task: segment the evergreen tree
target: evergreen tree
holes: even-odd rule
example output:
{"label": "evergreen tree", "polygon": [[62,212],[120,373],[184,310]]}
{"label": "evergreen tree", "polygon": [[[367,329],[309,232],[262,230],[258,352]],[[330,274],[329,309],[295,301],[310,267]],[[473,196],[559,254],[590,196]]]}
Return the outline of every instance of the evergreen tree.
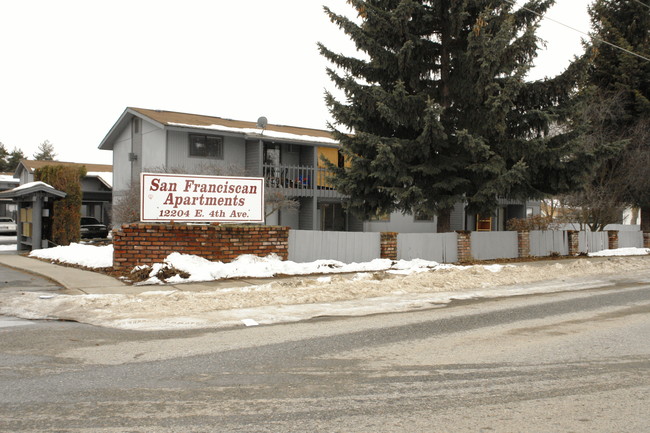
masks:
{"label": "evergreen tree", "polygon": [[[588,194],[597,191],[600,197],[606,197],[608,203],[628,204],[641,207],[642,231],[650,231],[650,137],[650,59],[650,0],[596,0],[589,10],[593,29],[592,45],[584,56],[590,62],[586,81],[582,87],[581,96],[581,107],[597,107],[607,101],[607,115],[596,124],[592,122],[583,134],[583,139],[588,142],[600,141],[610,150],[585,187],[584,193]],[[587,199],[584,205],[596,207]]]}
{"label": "evergreen tree", "polygon": [[[550,135],[548,126],[562,119],[561,107],[569,98],[578,67],[574,66],[555,79],[533,82],[524,81],[541,42],[535,35],[540,16],[502,0],[348,0],[358,13],[359,23],[325,9],[331,20],[345,32],[367,58],[359,59],[334,53],[321,44],[320,52],[339,69],[327,69],[331,79],[345,93],[346,101],[340,102],[327,92],[326,100],[336,125],[331,125],[349,165],[343,168],[329,166],[335,173],[333,182],[340,191],[349,196],[349,208],[362,218],[397,210],[438,216],[438,231],[449,231],[450,213],[455,203],[466,201],[468,212],[490,214],[497,206],[499,198],[537,198],[548,192],[567,191],[574,183],[573,179],[586,167],[586,158],[567,134]],[[526,6],[542,14],[553,0],[531,0]]]}
{"label": "evergreen tree", "polygon": [[0,172],[8,172],[8,163],[7,159],[9,155],[9,153],[6,148],[2,142],[0,142]]}
{"label": "evergreen tree", "polygon": [[56,155],[53,144],[48,141],[50,140],[46,140],[38,146],[38,152],[33,155],[34,159],[44,161],[53,161]]}
{"label": "evergreen tree", "polygon": [[19,164],[21,160],[25,159],[24,153],[18,148],[14,147],[14,148],[7,158],[7,165],[6,169],[11,172],[15,171]]}

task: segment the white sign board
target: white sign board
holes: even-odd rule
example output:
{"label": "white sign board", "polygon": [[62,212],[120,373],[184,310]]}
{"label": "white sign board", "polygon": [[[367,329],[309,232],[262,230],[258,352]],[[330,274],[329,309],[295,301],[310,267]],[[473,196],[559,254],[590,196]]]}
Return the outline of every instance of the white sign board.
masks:
{"label": "white sign board", "polygon": [[190,175],[177,174],[141,173],[141,221],[150,222],[174,221],[213,222],[247,222],[264,223],[264,178]]}

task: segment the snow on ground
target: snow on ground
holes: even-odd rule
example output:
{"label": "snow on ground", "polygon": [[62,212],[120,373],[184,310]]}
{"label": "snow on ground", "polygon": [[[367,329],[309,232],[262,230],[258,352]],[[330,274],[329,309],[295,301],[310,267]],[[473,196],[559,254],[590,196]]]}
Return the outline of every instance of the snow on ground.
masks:
{"label": "snow on ground", "polygon": [[602,250],[597,252],[589,253],[588,256],[593,257],[600,257],[623,256],[632,256],[639,255],[650,254],[650,248],[620,248],[618,249],[612,249]]}
{"label": "snow on ground", "polygon": [[[181,284],[151,287],[138,294],[82,295],[57,295],[38,293],[24,293],[8,294],[0,299],[0,314],[33,319],[52,318],[74,320],[100,326],[142,330],[240,326],[295,321],[323,315],[357,315],[431,308],[445,305],[455,299],[485,298],[560,291],[611,285],[610,278],[632,273],[650,278],[648,249],[639,249],[635,252],[647,257],[614,257],[602,259],[580,259],[555,262],[533,262],[514,265],[464,266],[445,265],[421,260],[405,261],[376,260],[367,263],[347,264],[329,260],[309,263],[284,262],[275,257],[260,258],[244,255],[231,264],[215,263],[196,257],[176,253],[169,256],[167,262],[191,275],[182,282],[222,278],[249,277],[267,277],[275,275],[297,275],[293,277],[283,277],[261,284],[251,284],[238,280],[227,280],[209,285]],[[48,255],[54,260],[79,262],[81,255],[104,266],[107,262],[87,257],[107,255],[108,247],[72,246],[59,249],[51,249]]]}
{"label": "snow on ground", "polygon": [[90,268],[101,268],[113,266],[113,245],[101,246],[96,246],[74,243],[67,246],[59,246],[51,248],[36,250],[32,251],[29,256],[43,259],[47,259],[60,262],[83,266]]}

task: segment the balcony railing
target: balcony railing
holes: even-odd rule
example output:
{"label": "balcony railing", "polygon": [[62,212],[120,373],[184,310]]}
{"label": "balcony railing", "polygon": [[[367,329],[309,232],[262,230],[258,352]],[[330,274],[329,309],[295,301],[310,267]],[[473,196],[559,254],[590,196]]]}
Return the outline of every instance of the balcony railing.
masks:
{"label": "balcony railing", "polygon": [[263,176],[265,180],[265,187],[273,189],[282,189],[282,193],[291,196],[342,197],[328,180],[331,172],[324,168],[319,168],[304,166],[286,166],[263,164]]}

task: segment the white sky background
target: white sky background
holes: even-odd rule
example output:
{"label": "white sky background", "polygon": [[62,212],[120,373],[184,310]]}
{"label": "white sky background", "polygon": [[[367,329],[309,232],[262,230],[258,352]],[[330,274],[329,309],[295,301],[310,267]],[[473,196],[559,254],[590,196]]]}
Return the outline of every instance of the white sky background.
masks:
{"label": "white sky background", "polygon": [[[322,12],[323,3],[339,13],[351,14],[345,0],[240,0],[234,1],[196,0],[113,0],[104,2],[83,0],[9,0],[0,2],[0,138],[9,151],[18,146],[30,159],[45,139],[53,143],[59,161],[112,164],[111,152],[98,150],[97,146],[127,106],[185,112],[252,121],[264,115],[272,123],[325,129],[329,114],[323,100],[324,89],[334,89],[325,72],[326,62],[318,53],[316,43],[320,41],[333,50],[351,54],[352,43]],[[580,39],[584,36],[547,20],[538,34],[548,41],[548,48],[538,59],[539,68],[532,73],[533,78],[555,75],[565,69],[572,57],[582,51]],[[590,29],[586,7],[591,0],[558,0],[547,16],[586,32]]]}

